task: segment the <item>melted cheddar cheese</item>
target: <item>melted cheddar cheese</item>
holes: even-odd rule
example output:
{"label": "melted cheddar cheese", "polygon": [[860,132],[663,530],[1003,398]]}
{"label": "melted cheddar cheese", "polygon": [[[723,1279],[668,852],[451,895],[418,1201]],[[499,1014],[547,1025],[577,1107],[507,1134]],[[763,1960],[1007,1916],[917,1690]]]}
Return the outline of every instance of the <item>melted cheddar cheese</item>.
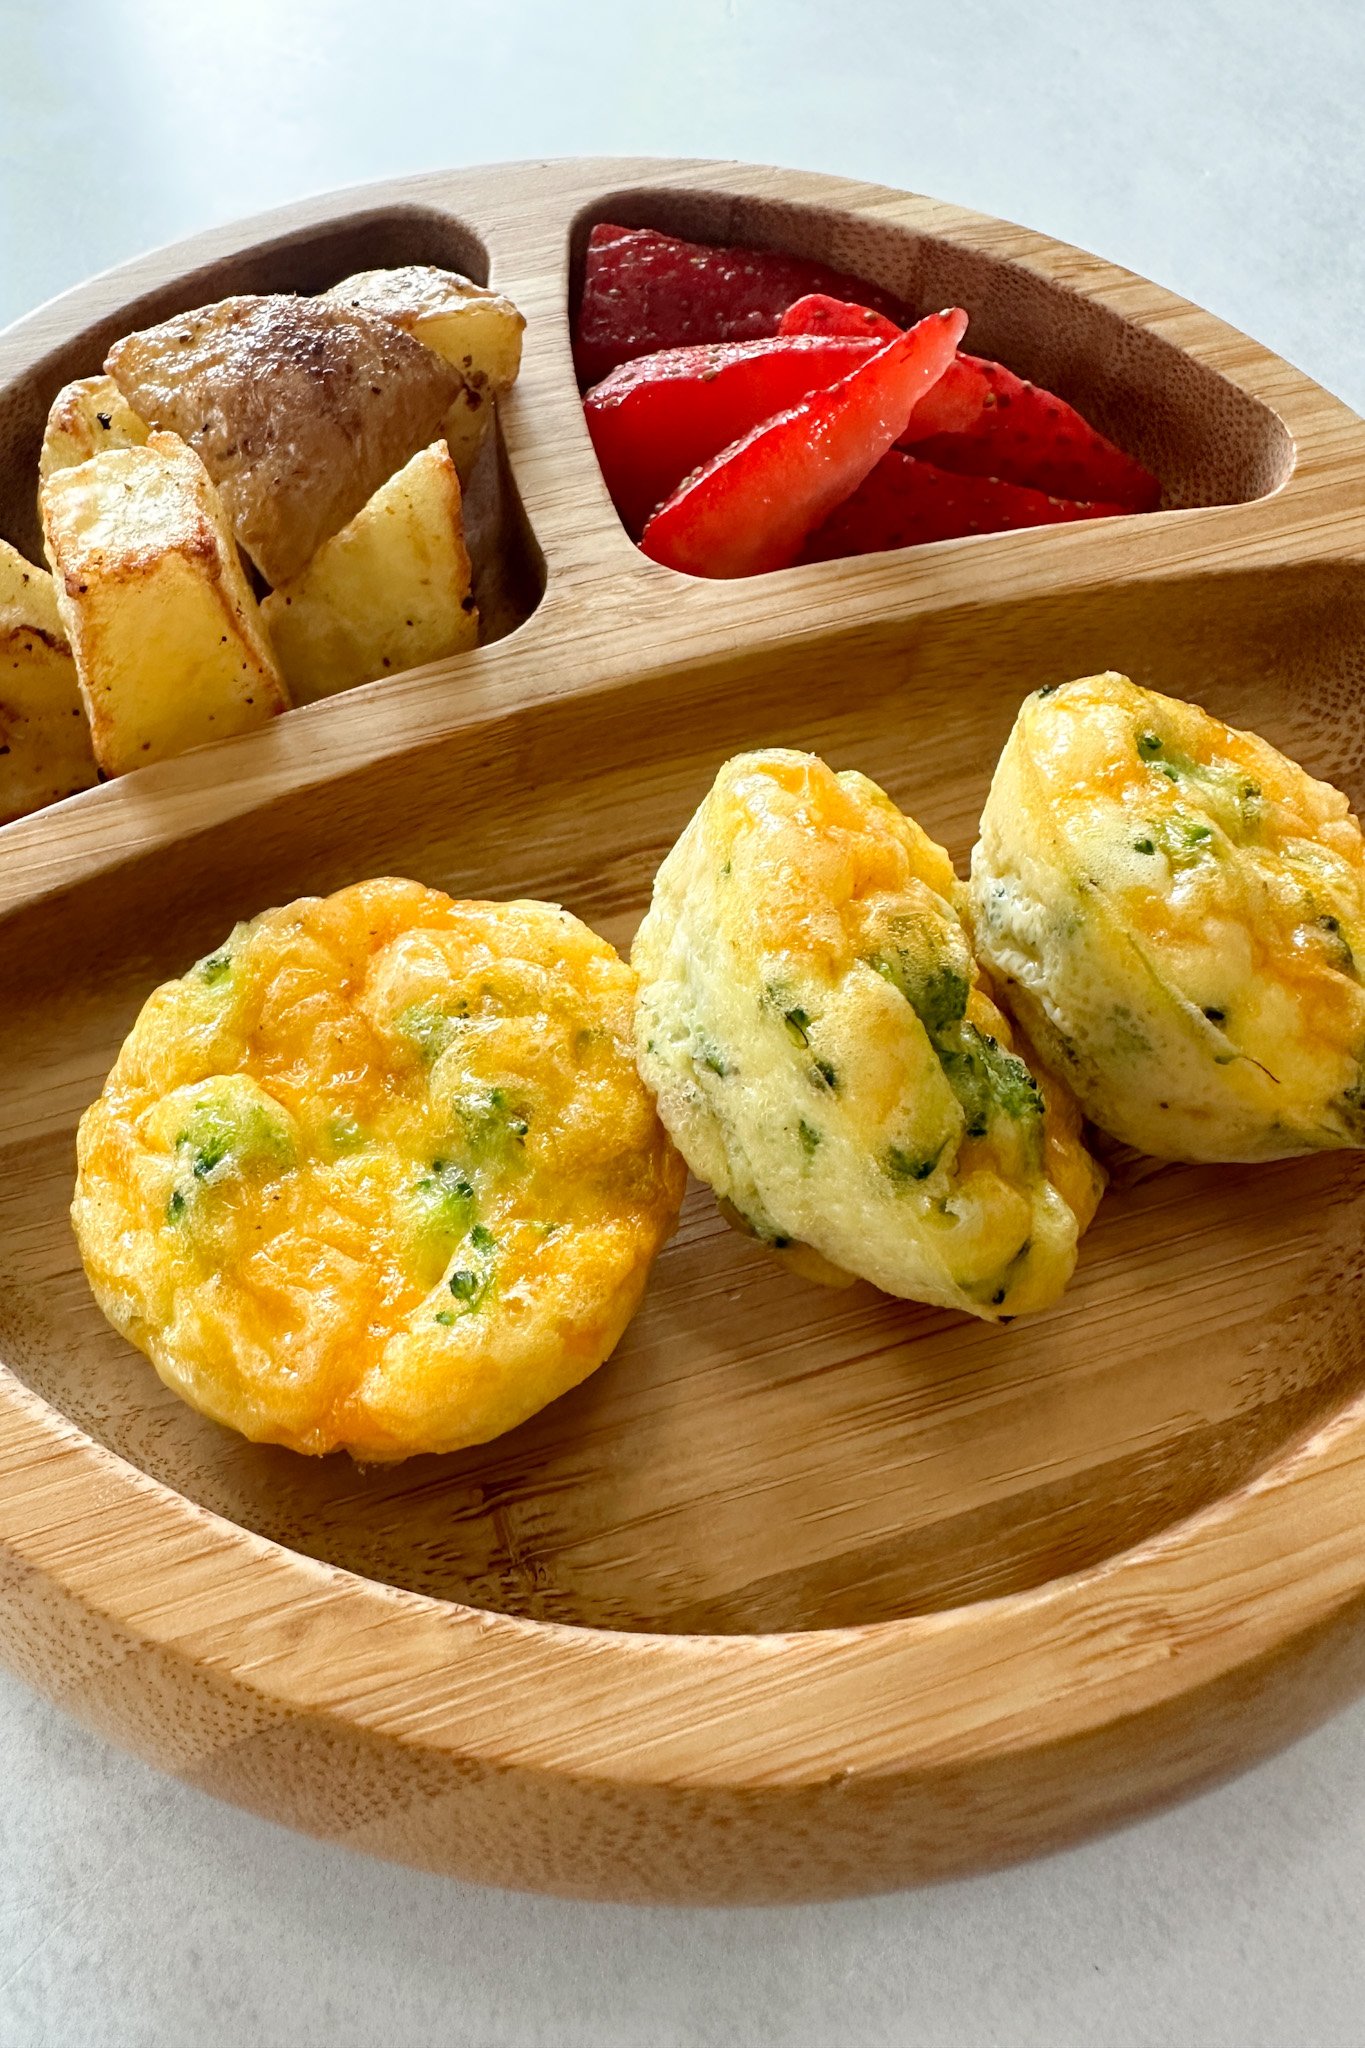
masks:
{"label": "melted cheddar cheese", "polygon": [[1066,1073],[1090,1118],[1121,1139],[1156,1155],[1197,1160],[1252,1160],[1365,1142],[1365,991],[1357,962],[1365,961],[1365,847],[1344,795],[1310,776],[1256,735],[1227,727],[1198,708],[1106,674],[1038,693],[1025,702],[997,770],[973,863],[975,915],[981,953],[1038,1046]]}
{"label": "melted cheddar cheese", "polygon": [[1099,1174],[1079,1143],[1079,1119],[1067,1092],[1023,1058],[976,965],[958,907],[960,890],[947,855],[873,783],[856,772],[836,774],[813,755],[773,749],[731,760],[662,867],[631,957],[641,979],[636,1049],[665,1124],[695,1172],[712,1186],[733,1219],[817,1278],[864,1277],[893,1293],[998,1320],[1047,1305],[1063,1290],[1099,1192]]}
{"label": "melted cheddar cheese", "polygon": [[191,1404],[251,1438],[317,1454],[341,1447],[370,1462],[482,1442],[519,1422],[602,1364],[637,1306],[652,1259],[674,1224],[686,1177],[636,1072],[630,1044],[634,978],[612,949],[569,914],[547,903],[460,903],[413,883],[386,878],[271,911],[236,929],[226,945],[150,996],[81,1130],[73,1221],[91,1284],[107,1315]]}

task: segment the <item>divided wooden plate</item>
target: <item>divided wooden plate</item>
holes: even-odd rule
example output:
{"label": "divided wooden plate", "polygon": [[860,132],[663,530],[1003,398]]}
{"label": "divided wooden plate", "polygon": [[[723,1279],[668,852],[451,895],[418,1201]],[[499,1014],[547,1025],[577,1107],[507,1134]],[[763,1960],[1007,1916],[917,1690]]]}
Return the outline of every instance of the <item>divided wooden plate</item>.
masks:
{"label": "divided wooden plate", "polygon": [[[1365,795],[1365,424],[1287,365],[1169,293],[1026,230],[872,186],[726,164],[602,161],[436,175],[299,205],[145,259],[69,294],[0,337],[0,533],[32,550],[36,449],[49,398],[123,330],[234,289],[319,288],[358,266],[427,259],[492,277],[528,314],[526,363],[492,468],[490,561],[505,562],[503,637],[468,656],[286,716],[270,730],[146,770],[0,832],[0,1648],[17,1669],[97,1727],[206,1789],[370,1851],[497,1883],[616,1898],[732,1901],[830,1896],[969,1870],[1056,1845],[1247,1764],[1365,1685],[1365,1160],[1330,1155],[1257,1170],[1164,1167],[1115,1187],[1056,1310],[1003,1331],[878,1296],[807,1287],[726,1229],[698,1191],[614,1360],[533,1423],[482,1451],[373,1472],[249,1446],[183,1408],[98,1316],[67,1227],[75,1127],[146,992],[266,905],[389,870],[461,893],[552,897],[625,947],[660,859],[727,754],[756,743],[792,743],[868,772],[964,858],[994,759],[1027,689],[1109,666],[1254,728],[1360,801]],[[974,540],[723,585],[681,578],[638,555],[614,517],[585,432],[570,362],[567,316],[587,229],[604,216],[800,251],[879,280],[920,306],[965,305],[974,346],[1061,391],[1167,481],[1158,515]]]}

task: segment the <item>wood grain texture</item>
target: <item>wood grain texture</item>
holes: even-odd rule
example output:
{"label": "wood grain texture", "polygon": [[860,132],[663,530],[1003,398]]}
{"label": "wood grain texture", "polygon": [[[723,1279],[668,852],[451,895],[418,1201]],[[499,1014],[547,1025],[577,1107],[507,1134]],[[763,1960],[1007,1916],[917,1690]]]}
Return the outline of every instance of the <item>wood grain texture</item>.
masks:
{"label": "wood grain texture", "polygon": [[[508,564],[505,636],[469,655],[284,717],[269,731],[146,770],[0,833],[0,1649],[19,1669],[112,1736],[225,1797],[376,1852],[492,1881],[601,1896],[728,1900],[836,1895],[984,1866],[1072,1838],[1262,1755],[1365,1683],[1364,1163],[1326,1156],[1259,1170],[1120,1166],[1070,1293],[1047,1315],[1002,1331],[876,1295],[813,1289],[728,1232],[696,1189],[626,1340],[605,1370],[522,1429],[482,1450],[373,1472],[248,1445],[183,1408],[99,1318],[67,1226],[75,1127],[147,991],[265,905],[390,870],[463,894],[551,896],[626,945],[663,854],[728,754],[755,743],[802,745],[876,777],[962,860],[1017,701],[1038,683],[1111,666],[1247,725],[1365,799],[1365,425],[1279,360],[1163,291],[1023,230],[878,188],[743,167],[649,162],[502,167],[337,196],[215,234],[92,283],[0,336],[0,533],[31,546],[30,485],[46,402],[126,327],[230,290],[321,286],[362,265],[431,259],[489,276],[528,312],[525,367],[491,466],[488,565]],[[975,346],[1057,386],[1164,476],[1169,509],[1150,517],[983,539],[724,585],[690,581],[645,561],[620,530],[592,458],[569,365],[567,312],[588,227],[604,216],[788,247],[872,276],[922,305],[965,303]]]}

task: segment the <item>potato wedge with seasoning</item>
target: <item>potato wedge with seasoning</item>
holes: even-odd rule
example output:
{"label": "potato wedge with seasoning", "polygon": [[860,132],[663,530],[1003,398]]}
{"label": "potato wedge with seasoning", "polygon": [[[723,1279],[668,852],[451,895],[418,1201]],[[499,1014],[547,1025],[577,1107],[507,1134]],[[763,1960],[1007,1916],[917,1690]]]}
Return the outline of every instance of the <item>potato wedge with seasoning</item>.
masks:
{"label": "potato wedge with seasoning", "polygon": [[0,539],[0,825],[94,784],[98,776],[72,655],[58,613],[52,578]]}
{"label": "potato wedge with seasoning", "polygon": [[330,288],[324,298],[389,319],[439,354],[478,390],[503,395],[517,379],[526,319],[508,297],[458,274],[432,266],[412,265],[356,273]]}
{"label": "potato wedge with seasoning", "polygon": [[1024,1056],[976,967],[960,912],[962,894],[946,852],[861,773],[835,773],[814,755],[774,748],[730,760],[663,865],[631,955],[638,976],[637,1059],[673,1140],[731,1217],[813,1279],[857,1274],[893,1294],[997,1321],[1048,1306],[1064,1291],[1103,1179],[1081,1143],[1079,1115],[1067,1089]]}
{"label": "potato wedge with seasoning", "polygon": [[1344,794],[1310,776],[1258,736],[1228,727],[1198,708],[1107,673],[1043,690],[1026,699],[996,771],[972,867],[978,949],[1032,1038],[1070,1082],[1090,1118],[1113,1135],[1156,1157],[1201,1161],[1258,1161],[1324,1148],[1365,1147],[1365,843]]}
{"label": "potato wedge with seasoning", "polygon": [[462,481],[466,481],[492,415],[492,401],[510,389],[518,376],[525,319],[510,299],[455,273],[430,266],[412,265],[357,273],[331,288],[325,298],[386,318],[436,352],[461,375],[464,387],[448,413],[444,434]]}
{"label": "potato wedge with seasoning", "polygon": [[471,648],[477,643],[478,617],[471,591],[471,566],[464,536],[459,479],[444,441],[418,453],[378,491],[350,523],[323,545],[299,577],[266,597],[261,611],[292,700],[301,704]]}
{"label": "potato wedge with seasoning", "polygon": [[111,349],[105,367],[136,414],[153,427],[178,433],[198,454],[219,492],[235,537],[268,582],[275,587],[297,576],[318,548],[361,509],[381,483],[437,436],[463,385],[449,365],[386,318],[332,301],[279,294],[227,298],[125,338]]}
{"label": "potato wedge with seasoning", "polygon": [[174,435],[154,431],[145,446],[115,449],[49,475],[40,492],[47,549],[54,567],[56,603],[68,636],[88,717],[95,760],[106,774],[116,775],[214,739],[258,727],[289,704],[217,493],[197,455]]}
{"label": "potato wedge with seasoning", "polygon": [[133,410],[111,378],[102,376],[80,379],[66,385],[58,394],[49,412],[39,462],[40,482],[58,469],[73,466],[109,449],[145,445],[150,430]]}

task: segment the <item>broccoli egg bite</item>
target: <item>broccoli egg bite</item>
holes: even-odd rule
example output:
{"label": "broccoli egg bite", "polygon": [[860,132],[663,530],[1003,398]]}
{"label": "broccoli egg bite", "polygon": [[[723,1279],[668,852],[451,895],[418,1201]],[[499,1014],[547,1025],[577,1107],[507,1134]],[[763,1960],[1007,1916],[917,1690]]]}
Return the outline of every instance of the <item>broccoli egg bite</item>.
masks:
{"label": "broccoli egg bite", "polygon": [[1313,778],[1258,736],[1227,727],[1196,706],[1148,691],[1112,672],[1037,692],[1024,703],[995,774],[971,868],[978,946],[1032,1040],[1069,1080],[1088,1117],[1115,1137],[1158,1157],[1195,1161],[1254,1161],[1365,1143],[1365,986],[1365,846],[1345,796]]}
{"label": "broccoli egg bite", "polygon": [[224,946],[149,997],[80,1133],[73,1223],[90,1283],[104,1313],[191,1405],[249,1438],[319,1455],[342,1447],[367,1463],[479,1444],[513,1427],[590,1374],[610,1354],[640,1300],[652,1259],[675,1224],[686,1175],[636,1071],[631,1041],[635,976],[607,944],[561,908],[538,902],[459,902],[411,882],[383,878],[268,912],[237,928]]}
{"label": "broccoli egg bite", "polygon": [[635,1030],[641,1071],[680,1150],[732,1219],[817,1279],[864,1278],[895,1294],[998,1321],[1047,1306],[1063,1292],[1103,1183],[1079,1138],[1079,1116],[1066,1090],[1022,1057],[976,966],[959,908],[963,893],[946,854],[871,781],[800,752],[771,749],[730,760],[662,866],[631,957],[641,981]]}

